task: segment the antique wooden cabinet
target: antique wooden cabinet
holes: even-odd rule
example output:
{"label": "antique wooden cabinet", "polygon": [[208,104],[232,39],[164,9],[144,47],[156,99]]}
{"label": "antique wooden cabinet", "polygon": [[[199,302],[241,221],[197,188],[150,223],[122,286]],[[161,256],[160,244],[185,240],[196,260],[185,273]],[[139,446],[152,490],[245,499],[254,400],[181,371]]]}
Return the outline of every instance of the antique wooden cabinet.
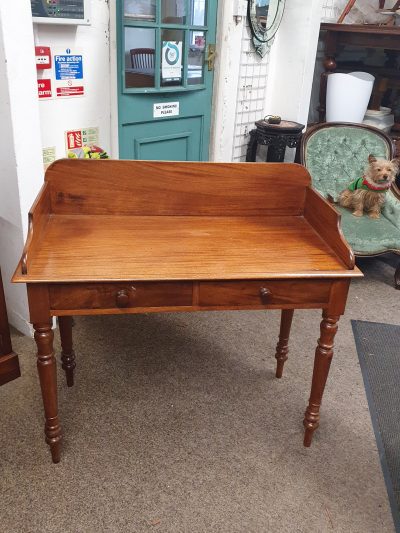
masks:
{"label": "antique wooden cabinet", "polygon": [[0,386],[20,376],[20,371],[18,357],[13,351],[12,349],[5,299],[1,271],[0,272]]}

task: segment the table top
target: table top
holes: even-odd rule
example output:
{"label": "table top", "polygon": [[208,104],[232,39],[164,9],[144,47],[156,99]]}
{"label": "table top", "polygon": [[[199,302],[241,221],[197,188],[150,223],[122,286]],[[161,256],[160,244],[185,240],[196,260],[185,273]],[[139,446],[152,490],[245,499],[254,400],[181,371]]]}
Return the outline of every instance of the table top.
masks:
{"label": "table top", "polygon": [[285,120],[281,120],[280,124],[273,124],[263,119],[255,122],[256,126],[265,130],[274,131],[279,133],[286,132],[294,133],[295,132],[300,132],[304,129],[304,125],[296,122]]}
{"label": "table top", "polygon": [[18,279],[25,281],[53,281],[174,280],[252,279],[323,276],[328,277],[340,275],[345,266],[303,217],[252,217],[118,216],[56,215],[51,217],[42,236],[42,244],[33,257],[27,276]]}
{"label": "table top", "polygon": [[27,283],[132,280],[208,280],[349,277],[362,275],[354,267],[354,256],[340,232],[338,212],[309,187],[309,174],[301,165],[287,164],[244,163],[239,164],[61,160],[48,168],[45,186],[30,212],[30,231],[22,260],[12,280]]}

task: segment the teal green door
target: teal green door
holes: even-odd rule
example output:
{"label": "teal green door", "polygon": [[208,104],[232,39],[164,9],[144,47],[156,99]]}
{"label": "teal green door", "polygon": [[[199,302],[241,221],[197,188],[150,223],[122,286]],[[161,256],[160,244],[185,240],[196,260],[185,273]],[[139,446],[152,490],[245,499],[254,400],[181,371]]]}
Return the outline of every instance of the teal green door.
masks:
{"label": "teal green door", "polygon": [[119,153],[121,159],[208,161],[212,98],[213,72],[213,52],[215,48],[217,5],[218,0],[117,0],[118,48],[118,87]]}

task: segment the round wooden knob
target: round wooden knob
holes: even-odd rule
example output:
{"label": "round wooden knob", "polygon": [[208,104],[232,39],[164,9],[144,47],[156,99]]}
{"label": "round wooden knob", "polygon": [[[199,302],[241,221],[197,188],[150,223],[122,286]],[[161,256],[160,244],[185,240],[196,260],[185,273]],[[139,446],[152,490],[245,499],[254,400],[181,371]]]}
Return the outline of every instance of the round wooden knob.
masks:
{"label": "round wooden knob", "polygon": [[262,300],[265,301],[271,296],[272,293],[269,288],[263,287],[261,288],[260,289],[260,295]]}
{"label": "round wooden knob", "polygon": [[127,290],[123,289],[122,289],[117,292],[116,299],[116,303],[118,307],[123,308],[128,306],[129,304],[129,295]]}
{"label": "round wooden knob", "polygon": [[334,57],[326,57],[324,61],[324,66],[327,71],[333,71],[336,69],[337,65]]}

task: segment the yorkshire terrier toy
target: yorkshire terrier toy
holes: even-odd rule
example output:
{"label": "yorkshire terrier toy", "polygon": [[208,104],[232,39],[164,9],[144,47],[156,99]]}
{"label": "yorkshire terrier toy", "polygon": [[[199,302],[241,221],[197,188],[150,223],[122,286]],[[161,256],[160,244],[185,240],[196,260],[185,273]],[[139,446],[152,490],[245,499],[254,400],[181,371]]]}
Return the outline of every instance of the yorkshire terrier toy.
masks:
{"label": "yorkshire terrier toy", "polygon": [[394,181],[399,170],[399,163],[395,160],[378,159],[371,155],[368,158],[369,164],[363,176],[357,179],[353,182],[344,190],[339,194],[338,204],[344,207],[352,209],[354,216],[361,217],[364,211],[367,212],[370,218],[378,219],[380,216],[381,209],[385,201],[385,194],[391,186]]}

